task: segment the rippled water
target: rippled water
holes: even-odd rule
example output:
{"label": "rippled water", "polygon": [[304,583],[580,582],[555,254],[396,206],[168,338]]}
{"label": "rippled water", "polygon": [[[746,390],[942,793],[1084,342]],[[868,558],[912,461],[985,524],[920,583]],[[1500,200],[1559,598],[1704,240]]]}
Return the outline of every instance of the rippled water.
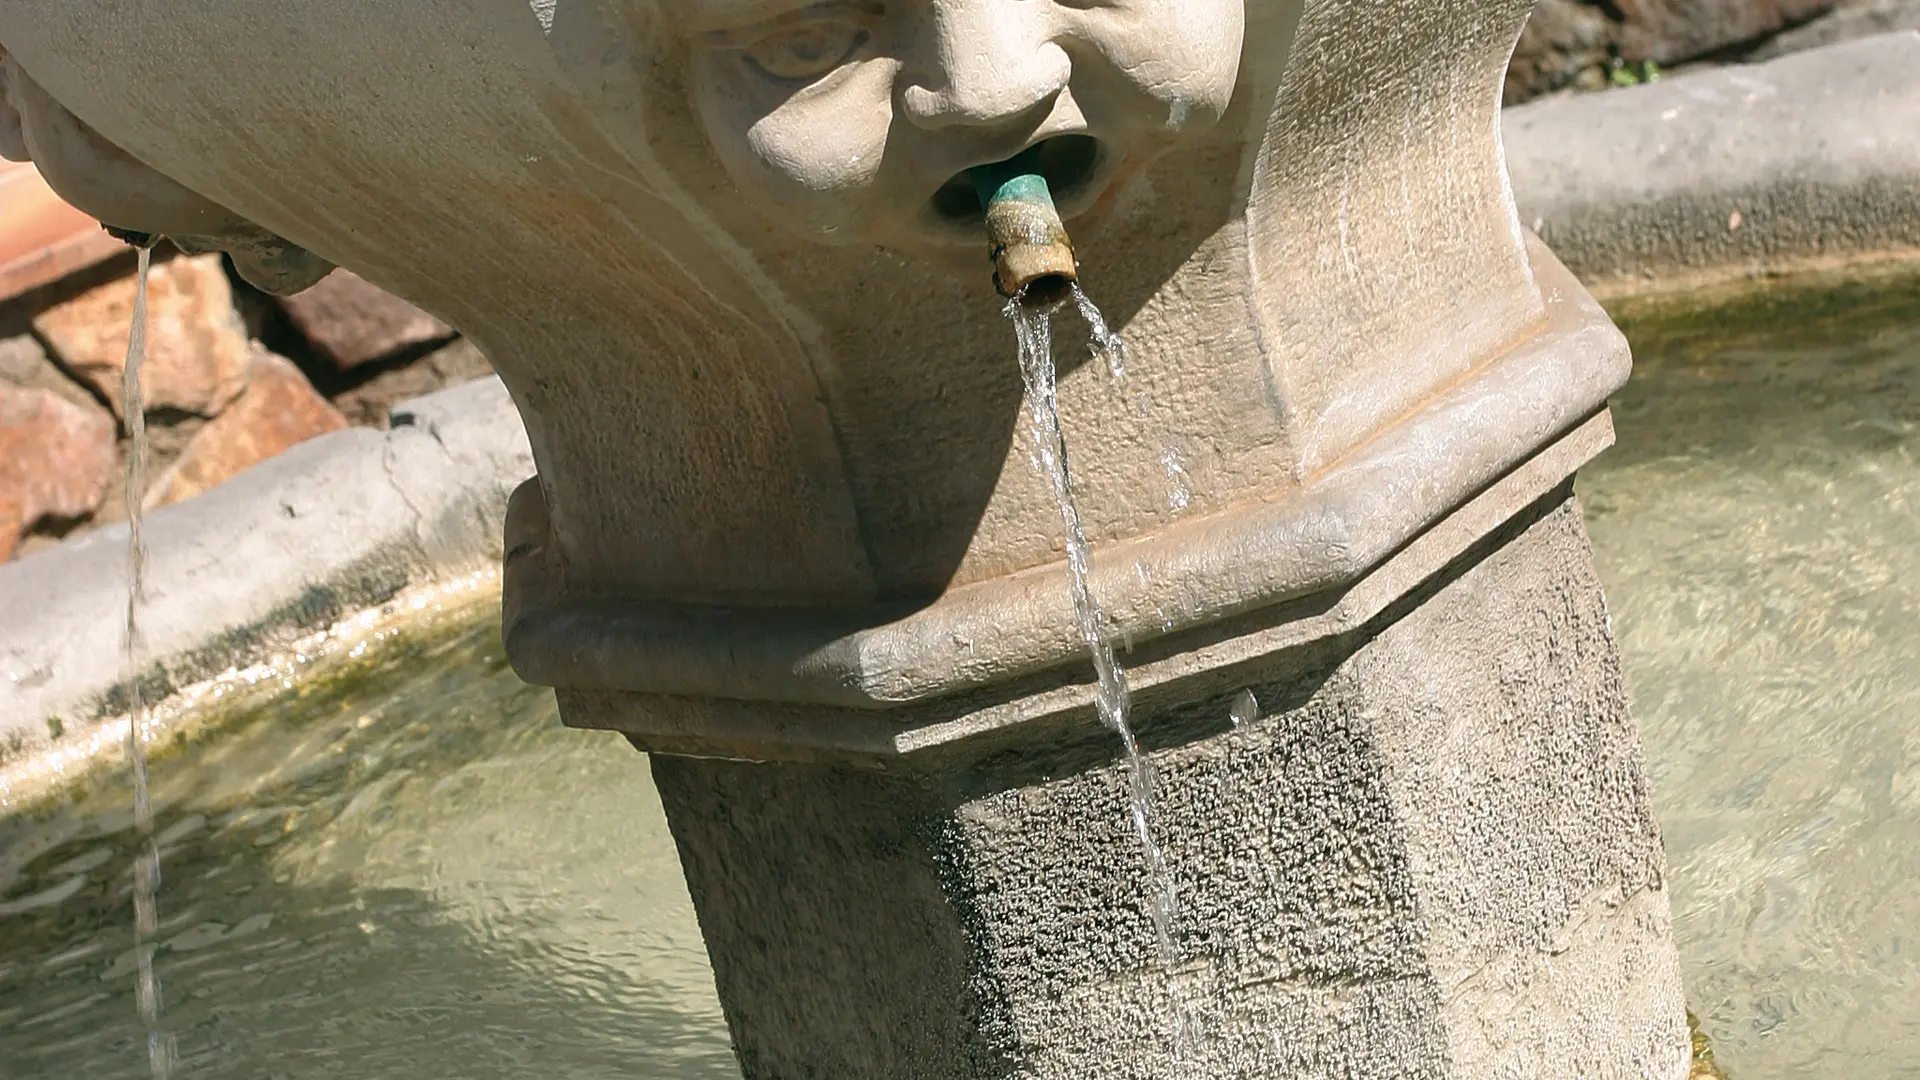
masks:
{"label": "rippled water", "polygon": [[[329,1077],[406,1080],[535,1076],[738,1080],[690,903],[643,758],[613,734],[561,730],[550,691],[525,688],[505,667],[490,625],[429,647],[389,648],[376,671],[347,685],[263,696],[250,717],[155,759],[152,791],[165,873],[156,963],[179,1056],[176,1075],[204,1080]],[[145,1077],[145,1034],[136,1011],[130,864],[137,845],[125,775],[99,775],[60,806],[0,823],[0,1072],[7,1080]]]}
{"label": "rippled water", "polygon": [[[1905,291],[1776,309],[1763,304],[1681,321],[1631,323],[1639,368],[1616,406],[1621,441],[1581,481],[1654,773],[1690,999],[1736,1080],[1892,1080],[1920,1069],[1920,316]],[[152,788],[165,875],[157,962],[182,1075],[209,1080],[349,1076],[361,1080],[548,1076],[738,1080],[696,925],[643,759],[614,735],[560,729],[550,692],[523,687],[504,666],[489,611],[485,628],[375,652],[375,669],[350,680],[255,696],[239,718],[155,759]],[[0,819],[0,1075],[10,1080],[133,1079],[146,1075],[145,1033],[135,1011],[130,862],[137,846],[126,776],[102,773],[41,812]]]}
{"label": "rippled water", "polygon": [[1580,482],[1649,756],[1671,867],[1671,884],[1689,999],[1734,1079],[1867,1080],[1920,1076],[1920,312],[1909,289],[1843,288],[1782,306],[1762,297],[1704,319],[1626,324],[1637,350],[1634,380],[1615,404],[1620,442]]}

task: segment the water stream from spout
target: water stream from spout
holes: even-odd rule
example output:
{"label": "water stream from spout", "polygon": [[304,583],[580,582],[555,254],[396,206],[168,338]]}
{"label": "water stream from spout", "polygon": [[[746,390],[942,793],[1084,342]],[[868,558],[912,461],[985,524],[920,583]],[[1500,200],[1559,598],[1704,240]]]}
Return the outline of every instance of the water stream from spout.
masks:
{"label": "water stream from spout", "polygon": [[[1190,1015],[1172,978],[1179,956],[1173,933],[1177,901],[1171,874],[1155,833],[1153,803],[1154,771],[1140,749],[1129,719],[1130,698],[1124,670],[1118,662],[1105,615],[1090,583],[1090,550],[1077,505],[1057,403],[1056,369],[1052,352],[1052,308],[1030,307],[1015,298],[1005,309],[1015,328],[1026,401],[1037,462],[1050,478],[1064,526],[1070,589],[1080,634],[1090,653],[1098,684],[1096,707],[1101,721],[1120,738],[1126,761],[1129,808],[1133,829],[1144,853],[1149,883],[1149,911],[1160,959],[1176,1009],[1176,1049],[1186,1038]],[[1076,285],[1072,295],[1091,330],[1091,346],[1116,377],[1124,374],[1125,344]]]}
{"label": "water stream from spout", "polygon": [[129,527],[127,562],[129,584],[124,635],[127,698],[129,707],[126,754],[134,786],[134,826],[138,848],[132,869],[137,972],[136,999],[139,1016],[146,1028],[149,1064],[154,1080],[167,1080],[172,1070],[174,1043],[161,1027],[161,986],[153,968],[160,869],[144,742],[148,713],[140,682],[143,648],[138,615],[144,599],[147,554],[142,531],[148,448],[141,377],[147,338],[147,301],[152,241],[139,247],[135,298],[121,389],[121,405],[129,436],[125,496]]}

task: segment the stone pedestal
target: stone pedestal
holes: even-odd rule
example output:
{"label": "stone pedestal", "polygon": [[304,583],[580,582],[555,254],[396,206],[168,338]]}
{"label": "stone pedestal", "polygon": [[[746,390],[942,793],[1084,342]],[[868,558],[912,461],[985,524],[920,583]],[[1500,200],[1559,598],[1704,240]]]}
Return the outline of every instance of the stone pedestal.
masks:
{"label": "stone pedestal", "polygon": [[[1177,887],[1176,968],[1164,970],[1157,955],[1144,853],[1129,824],[1126,775],[1116,740],[1094,725],[1013,751],[951,757],[936,768],[879,768],[843,763],[747,763],[655,755],[652,766],[682,857],[737,1049],[748,1080],[810,1076],[847,1080],[1357,1076],[1675,1078],[1687,1072],[1686,1031],[1645,773],[1578,507],[1563,486],[1367,623],[1333,639],[1215,671],[1171,700],[1143,700],[1135,714],[1158,776],[1155,825]],[[1258,716],[1234,725],[1234,702],[1250,690]]]}

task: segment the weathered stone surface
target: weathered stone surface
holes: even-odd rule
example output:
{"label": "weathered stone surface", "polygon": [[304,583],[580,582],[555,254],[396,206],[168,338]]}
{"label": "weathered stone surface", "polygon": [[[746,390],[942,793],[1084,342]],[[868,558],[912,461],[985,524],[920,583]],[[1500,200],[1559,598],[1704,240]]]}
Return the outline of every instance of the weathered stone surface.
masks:
{"label": "weathered stone surface", "polygon": [[46,390],[20,388],[0,382],[0,560],[10,557],[24,532],[45,519],[71,519],[85,516],[98,506],[113,475],[115,431],[111,418],[101,411],[83,409]]}
{"label": "weathered stone surface", "polygon": [[[153,269],[149,286],[147,351],[142,370],[144,407],[148,410],[171,409],[213,417],[244,389],[251,350],[219,255],[169,259]],[[130,278],[99,287],[36,316],[33,325],[69,369],[96,388],[118,410],[135,296],[135,282]]]}
{"label": "weathered stone surface", "polygon": [[[146,518],[145,535],[150,551],[143,629],[152,663],[176,686],[262,659],[276,646],[388,597],[399,587],[470,573],[500,559],[502,515],[510,490],[534,471],[530,450],[512,401],[498,379],[484,379],[404,406],[409,422],[385,433],[352,427],[308,441],[187,503],[159,509]],[[125,619],[125,525],[95,530],[27,558],[0,565],[0,748],[45,746],[48,717],[62,717],[70,734],[81,735],[109,709],[124,668],[119,635]]]}
{"label": "weathered stone surface", "polygon": [[167,505],[198,494],[302,442],[346,426],[346,419],[313,389],[302,373],[289,361],[256,347],[246,390],[194,436],[178,460],[148,489],[144,504],[150,508]]}
{"label": "weathered stone surface", "polygon": [[1680,74],[1643,87],[1538,102],[1507,111],[1503,119],[1509,171],[1521,215],[1584,281],[1595,287],[1636,288],[1714,276],[1738,277],[1812,263],[1887,256],[1920,247],[1920,33],[1886,34],[1757,64]]}
{"label": "weathered stone surface", "polygon": [[454,330],[428,313],[345,270],[336,270],[312,287],[280,301],[292,322],[320,352],[344,370],[375,361],[404,349],[451,336]]}
{"label": "weathered stone surface", "polygon": [[[1691,1058],[1648,783],[1578,508],[1564,489],[1412,599],[1340,641],[1218,673],[1206,688],[1139,705],[1135,718],[1158,774],[1155,827],[1180,900],[1172,928],[1179,958],[1171,978],[1158,961],[1143,856],[1129,823],[1126,776],[1113,737],[1088,716],[1078,731],[927,774],[822,764],[764,764],[653,756],[653,769],[682,857],[744,1073],[751,1080],[807,1076],[854,1080],[1094,1080],[1303,1076],[1681,1080]],[[1250,689],[1257,717],[1236,727],[1233,702]],[[1182,1009],[1205,1022],[1181,1039]]]}

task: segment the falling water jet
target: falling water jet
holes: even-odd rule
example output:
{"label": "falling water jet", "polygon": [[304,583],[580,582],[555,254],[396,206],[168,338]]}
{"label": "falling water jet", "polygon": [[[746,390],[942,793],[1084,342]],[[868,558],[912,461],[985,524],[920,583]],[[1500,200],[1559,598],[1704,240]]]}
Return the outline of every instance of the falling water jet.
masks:
{"label": "falling water jet", "polygon": [[135,296],[121,387],[121,404],[129,438],[124,495],[129,527],[127,558],[129,584],[124,634],[127,699],[129,705],[126,754],[134,785],[134,823],[139,852],[133,864],[135,951],[138,963],[136,994],[138,1014],[146,1027],[149,1064],[153,1080],[166,1080],[171,1075],[174,1052],[173,1040],[161,1030],[161,987],[154,971],[154,947],[151,941],[157,929],[157,892],[160,882],[159,853],[156,844],[144,740],[148,712],[140,683],[142,644],[138,615],[144,600],[147,553],[142,533],[143,507],[148,450],[141,376],[146,349],[148,287],[152,250],[160,237],[107,226],[108,233],[136,247],[138,261]]}
{"label": "falling water jet", "polygon": [[1057,374],[1052,353],[1052,315],[1071,300],[1089,327],[1091,346],[1117,380],[1126,374],[1126,344],[1079,285],[1073,247],[1038,164],[1037,147],[999,164],[975,168],[970,174],[985,211],[997,290],[1009,299],[1005,312],[1015,325],[1020,364],[1038,465],[1049,476],[1064,525],[1071,593],[1079,629],[1095,668],[1098,686],[1096,708],[1102,723],[1119,736],[1126,757],[1130,818],[1146,859],[1150,887],[1149,910],[1159,955],[1175,1008],[1177,1055],[1190,1035],[1191,1014],[1172,976],[1179,957],[1172,930],[1177,902],[1171,874],[1153,826],[1154,770],[1141,751],[1129,719],[1129,691],[1102,610],[1090,584],[1090,550],[1074,496],[1065,440],[1057,407]]}
{"label": "falling water jet", "polygon": [[1097,678],[1096,710],[1103,724],[1119,736],[1126,760],[1130,819],[1145,857],[1149,880],[1149,913],[1154,931],[1159,961],[1166,974],[1175,1012],[1176,1055],[1191,1035],[1192,1014],[1174,980],[1173,969],[1180,959],[1172,930],[1178,904],[1171,873],[1155,834],[1153,807],[1154,771],[1142,753],[1129,719],[1130,696],[1123,667],[1118,662],[1104,613],[1090,585],[1090,550],[1073,491],[1066,443],[1057,408],[1056,374],[1051,345],[1051,316],[1060,304],[1035,303],[1017,295],[1009,300],[1005,311],[1014,324],[1037,464],[1049,477],[1063,521],[1071,595],[1081,636],[1089,651]]}

